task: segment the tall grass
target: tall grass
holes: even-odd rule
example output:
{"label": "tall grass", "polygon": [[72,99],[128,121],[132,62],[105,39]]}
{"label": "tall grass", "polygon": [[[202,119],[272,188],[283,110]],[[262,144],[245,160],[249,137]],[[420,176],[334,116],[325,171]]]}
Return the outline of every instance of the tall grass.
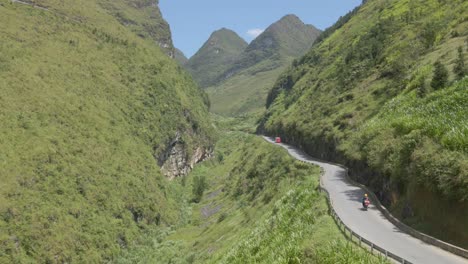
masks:
{"label": "tall grass", "polygon": [[361,130],[365,133],[376,134],[390,127],[394,128],[397,132],[403,135],[415,130],[420,130],[422,134],[433,138],[449,149],[468,152],[468,120],[467,116],[468,110],[468,78],[465,78],[449,88],[434,92],[424,98],[417,97],[416,93],[406,94],[393,99],[382,108],[378,115],[368,122]]}

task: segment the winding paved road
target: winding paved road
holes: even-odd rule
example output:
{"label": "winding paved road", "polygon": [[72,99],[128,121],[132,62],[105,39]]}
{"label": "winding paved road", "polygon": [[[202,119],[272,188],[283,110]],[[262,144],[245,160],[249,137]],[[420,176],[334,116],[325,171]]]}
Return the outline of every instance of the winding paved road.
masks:
{"label": "winding paved road", "polygon": [[468,260],[460,257],[436,247],[425,243],[401,231],[386,219],[384,215],[377,209],[371,205],[368,211],[362,211],[362,206],[360,201],[364,194],[364,190],[350,183],[346,176],[346,171],[342,168],[338,166],[314,160],[309,156],[300,150],[292,146],[283,143],[277,144],[271,138],[263,137],[269,142],[283,147],[296,159],[317,165],[323,168],[324,172],[322,179],[323,186],[329,193],[332,200],[334,209],[344,223],[361,236],[374,244],[410,261],[415,264],[444,264],[459,263],[468,264]]}

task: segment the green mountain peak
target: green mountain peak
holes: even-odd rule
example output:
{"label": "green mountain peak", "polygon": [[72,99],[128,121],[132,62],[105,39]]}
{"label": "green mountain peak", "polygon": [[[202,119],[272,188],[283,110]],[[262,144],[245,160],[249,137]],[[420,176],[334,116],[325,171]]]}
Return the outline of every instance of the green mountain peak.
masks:
{"label": "green mountain peak", "polygon": [[239,55],[243,52],[247,45],[246,41],[241,38],[234,31],[224,28],[222,28],[212,33],[208,40],[204,44],[197,52],[196,54],[189,59],[185,66],[199,84],[200,86],[205,87],[215,83],[220,73],[225,71],[228,65],[232,64]]}
{"label": "green mountain peak", "polygon": [[313,26],[304,24],[296,15],[286,15],[270,26],[254,40],[247,47],[230,66],[221,75],[216,78],[217,82],[207,90],[211,96],[212,106],[212,111],[224,114],[239,114],[263,109],[268,89],[272,86],[278,74],[290,64],[292,60],[304,54],[312,45],[321,32]]}

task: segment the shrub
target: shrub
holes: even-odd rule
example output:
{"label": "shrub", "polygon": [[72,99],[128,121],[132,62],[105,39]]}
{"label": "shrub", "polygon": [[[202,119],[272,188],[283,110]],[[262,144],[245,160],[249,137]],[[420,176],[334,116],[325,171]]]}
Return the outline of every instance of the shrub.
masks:
{"label": "shrub", "polygon": [[227,213],[223,212],[225,213],[222,213],[219,217],[217,221],[219,223],[223,221],[227,218]]}
{"label": "shrub", "polygon": [[453,71],[456,76],[456,77],[458,80],[463,78],[467,73],[468,72],[466,66],[464,62],[464,55],[463,48],[460,46],[458,49],[458,57],[457,57]]}
{"label": "shrub", "polygon": [[206,179],[204,175],[199,175],[201,176],[195,176],[193,180],[193,184],[192,193],[194,197],[192,201],[196,203],[199,203],[202,197],[204,192],[208,186],[207,187]]}
{"label": "shrub", "polygon": [[435,89],[436,90],[443,88],[448,85],[448,71],[446,67],[439,61],[438,61],[434,63],[434,74],[433,78],[431,82],[431,87]]}

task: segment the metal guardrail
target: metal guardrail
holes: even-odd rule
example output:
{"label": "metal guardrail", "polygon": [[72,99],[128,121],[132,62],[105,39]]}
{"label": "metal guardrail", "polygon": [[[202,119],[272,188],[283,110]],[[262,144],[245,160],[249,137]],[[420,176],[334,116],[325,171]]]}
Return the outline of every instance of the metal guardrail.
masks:
{"label": "metal guardrail", "polygon": [[[323,186],[322,181],[322,177],[324,174],[323,168],[320,168],[321,172],[318,189],[326,194],[330,214],[333,218],[337,224],[339,228],[344,234],[346,238],[353,242],[356,242],[361,248],[363,244],[369,246],[370,253],[374,254],[378,252],[387,259],[391,259],[400,263],[405,264],[414,264],[408,260],[403,258],[398,255],[387,250],[364,238],[354,231],[348,226],[343,222],[336,212],[333,206],[333,202],[328,191]],[[346,175],[348,175],[348,169],[343,166],[338,164],[330,163],[331,164],[336,165],[345,169],[346,171]],[[298,161],[309,164],[311,163],[303,160],[297,159]],[[352,238],[356,238],[356,241]],[[347,234],[348,231],[349,237]]]}
{"label": "metal guardrail", "polygon": [[382,205],[376,195],[368,188],[366,186],[356,182],[348,176],[348,168],[340,164],[328,162],[330,164],[343,168],[346,172],[346,176],[348,181],[352,184],[361,188],[367,192],[371,197],[374,202],[374,205],[386,218],[390,222],[402,231],[424,242],[442,249],[464,258],[468,258],[468,250],[456,246],[440,240],[428,235],[418,231],[408,226],[392,215],[385,206]]}
{"label": "metal guardrail", "polygon": [[[343,222],[336,212],[333,206],[333,202],[328,191],[323,187],[322,182],[320,177],[319,190],[326,194],[330,212],[330,215],[333,217],[339,228],[344,234],[346,238],[353,242],[357,243],[361,248],[363,243],[369,247],[369,249],[372,254],[379,253],[384,257],[388,259],[390,258],[400,263],[407,264],[413,264],[413,263],[387,250],[364,238],[354,231]],[[353,236],[355,239],[357,240],[353,240]],[[323,176],[323,169],[322,174]]]}
{"label": "metal guardrail", "polygon": [[[369,194],[374,202],[374,206],[385,216],[388,221],[404,232],[422,241],[447,251],[464,258],[468,260],[468,250],[460,247],[458,247],[420,232],[406,225],[392,215],[380,202],[373,192],[368,189],[367,187],[352,180],[348,175],[348,168],[340,164],[326,161],[322,161],[343,168],[346,172],[346,176],[350,183],[363,189]],[[331,214],[337,223],[344,226],[344,232],[348,229],[351,235],[351,240],[354,234],[359,240],[360,246],[363,242],[367,241],[372,253],[375,248],[379,252],[386,255],[385,256],[401,263],[411,263],[411,262],[403,258],[376,245],[369,241],[365,240],[343,223],[336,213],[333,207],[329,192],[323,187],[322,182],[320,177],[320,183],[319,190],[324,191],[327,195]],[[299,159],[297,159],[302,162],[310,163]],[[314,160],[320,161],[318,158]],[[323,175],[323,168],[322,173]]]}

